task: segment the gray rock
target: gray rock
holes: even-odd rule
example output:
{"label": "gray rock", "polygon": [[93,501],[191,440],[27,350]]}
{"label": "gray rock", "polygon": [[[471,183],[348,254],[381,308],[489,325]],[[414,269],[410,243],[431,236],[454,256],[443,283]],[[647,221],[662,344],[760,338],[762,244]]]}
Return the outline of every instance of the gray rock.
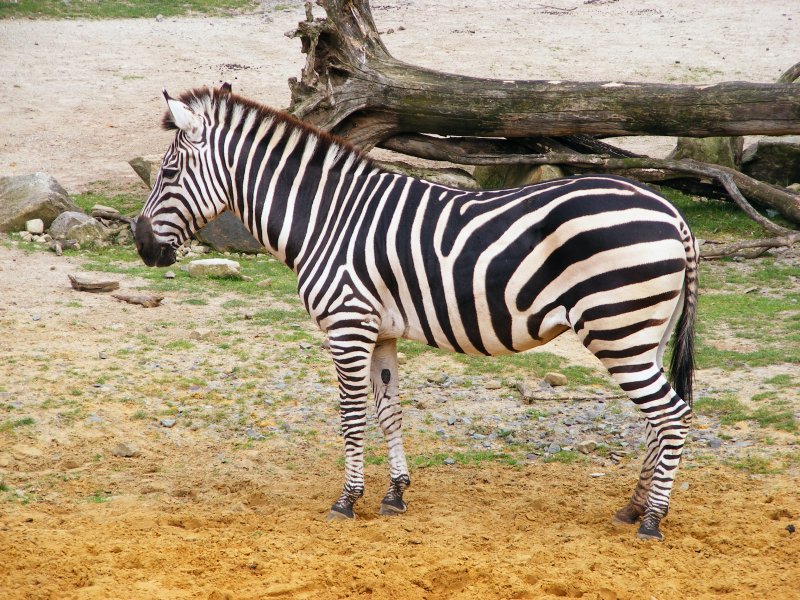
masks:
{"label": "gray rock", "polygon": [[168,279],[175,279],[176,275],[174,271],[169,270],[164,273],[163,278]]}
{"label": "gray rock", "polygon": [[732,168],[737,170],[742,160],[743,142],[743,137],[717,137],[695,138],[679,137],[676,147],[667,158],[678,160],[685,158]]}
{"label": "gray rock", "polygon": [[554,387],[567,385],[568,381],[567,377],[560,373],[550,372],[544,375],[544,381]]}
{"label": "gray rock", "polygon": [[510,187],[517,187],[563,177],[564,173],[559,167],[550,165],[514,165],[479,166],[474,169],[474,176],[483,189],[494,189]]}
{"label": "gray rock", "polygon": [[165,418],[160,420],[160,423],[163,427],[167,428],[171,428],[175,426],[176,424],[176,419],[172,418]]}
{"label": "gray rock", "polygon": [[115,446],[112,450],[112,455],[119,457],[124,457],[128,458],[140,456],[140,451],[136,445],[129,443],[121,442]]}
{"label": "gray rock", "polygon": [[452,426],[456,424],[457,420],[458,419],[454,416],[451,416],[447,418],[447,424],[450,426]]}
{"label": "gray rock", "polygon": [[152,188],[155,182],[157,175],[162,163],[163,156],[150,155],[152,156],[142,156],[131,159],[127,162],[148,187]]}
{"label": "gray rock", "polygon": [[43,234],[44,230],[44,223],[42,219],[36,218],[27,221],[25,227],[26,232],[35,235],[39,235]]}
{"label": "gray rock", "polygon": [[483,387],[488,390],[495,390],[503,388],[502,383],[500,380],[489,380],[484,383]]}
{"label": "gray rock", "polygon": [[190,276],[195,277],[222,277],[241,278],[241,268],[238,262],[228,259],[202,259],[200,260],[194,260],[190,262],[187,269]]}
{"label": "gray rock", "polygon": [[586,441],[579,442],[576,447],[578,451],[584,454],[589,454],[594,451],[597,447],[597,442],[593,440],[584,440]]}
{"label": "gray rock", "polygon": [[443,461],[445,465],[451,465],[455,464],[456,460],[451,457],[447,457]]}
{"label": "gray rock", "polygon": [[561,446],[554,442],[550,444],[549,444],[546,451],[550,454],[555,454],[561,451]]}
{"label": "gray rock", "polygon": [[714,438],[707,441],[706,446],[712,449],[717,449],[721,448],[722,444],[722,440]]}
{"label": "gray rock", "polygon": [[760,139],[757,143],[750,146],[745,150],[741,168],[742,172],[757,179],[782,186],[786,186],[800,181],[800,136],[783,136],[781,137],[767,137]]}
{"label": "gray rock", "polygon": [[45,173],[35,173],[30,175],[6,177],[0,177],[0,232],[17,231],[24,229],[27,221],[34,219],[41,219],[45,227],[49,226],[58,215],[65,211],[80,210],[68,196],[66,190],[54,179]]}
{"label": "gray rock", "polygon": [[66,211],[57,216],[51,224],[49,232],[53,239],[62,240],[75,240],[82,245],[89,245],[97,243],[103,240],[107,233],[107,229],[95,219],[81,212],[75,211]]}
{"label": "gray rock", "polygon": [[224,212],[219,217],[207,224],[196,233],[195,237],[203,243],[220,252],[234,252],[250,254],[263,253],[265,249],[244,226],[240,220],[230,212]]}

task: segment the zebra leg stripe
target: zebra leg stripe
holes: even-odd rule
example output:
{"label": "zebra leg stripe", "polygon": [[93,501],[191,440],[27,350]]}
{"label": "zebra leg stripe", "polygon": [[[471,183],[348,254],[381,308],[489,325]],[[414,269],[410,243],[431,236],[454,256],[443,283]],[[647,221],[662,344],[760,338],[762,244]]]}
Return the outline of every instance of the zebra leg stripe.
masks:
{"label": "zebra leg stripe", "polygon": [[653,361],[647,369],[633,371],[617,366],[609,368],[613,377],[627,393],[633,402],[645,413],[646,425],[647,452],[635,491],[629,503],[614,515],[615,523],[632,524],[641,519],[638,535],[643,539],[664,539],[658,526],[667,513],[675,476],[691,420],[691,409],[674,391],[665,378],[660,367]]}
{"label": "zebra leg stripe", "polygon": [[392,339],[378,343],[373,354],[371,375],[377,418],[387,442],[390,473],[390,486],[381,504],[380,514],[389,516],[406,512],[407,506],[403,499],[403,493],[410,484],[410,480],[402,437],[402,411],[399,400],[396,340]]}
{"label": "zebra leg stripe", "polygon": [[339,399],[341,426],[345,449],[345,482],[339,498],[333,505],[329,514],[328,519],[354,518],[353,505],[364,494],[364,434],[366,423],[367,396],[370,379],[370,367],[377,330],[357,329],[347,326],[329,331],[330,350],[336,368],[339,386]]}

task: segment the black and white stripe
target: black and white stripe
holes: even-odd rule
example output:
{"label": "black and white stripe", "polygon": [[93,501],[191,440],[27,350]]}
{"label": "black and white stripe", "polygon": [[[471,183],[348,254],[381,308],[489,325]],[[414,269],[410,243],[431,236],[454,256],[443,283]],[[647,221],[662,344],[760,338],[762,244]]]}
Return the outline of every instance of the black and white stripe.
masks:
{"label": "black and white stripe", "polygon": [[[572,329],[643,412],[647,423],[647,455],[633,499],[614,518],[620,522],[640,522],[640,536],[662,539],[658,524],[667,512],[672,485],[691,417],[692,341],[697,292],[697,245],[684,220],[664,198],[637,183],[612,176],[574,177],[500,191],[468,192],[384,171],[353,148],[286,115],[234,95],[225,87],[218,90],[199,89],[169,100],[165,125],[178,131],[137,225],[137,244],[147,264],[169,264],[178,245],[226,209],[235,213],[266,248],[297,273],[300,298],[311,316],[327,334],[339,381],[339,401],[346,456],[345,485],[331,515],[353,516],[353,504],[363,493],[363,444],[368,392],[371,384],[379,421],[388,441],[391,484],[381,509],[384,514],[406,511],[402,495],[410,481],[402,441],[395,340],[402,337],[469,354],[498,355],[528,350]],[[671,386],[662,372],[663,351],[674,328],[676,333]]]}

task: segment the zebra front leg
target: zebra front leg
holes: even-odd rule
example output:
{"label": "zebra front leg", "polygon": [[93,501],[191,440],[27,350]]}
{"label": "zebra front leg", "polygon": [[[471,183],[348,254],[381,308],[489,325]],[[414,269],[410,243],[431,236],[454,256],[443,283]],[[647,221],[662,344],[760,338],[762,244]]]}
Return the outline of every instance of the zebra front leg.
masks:
{"label": "zebra front leg", "polygon": [[388,491],[381,504],[380,514],[390,516],[405,513],[407,506],[403,499],[403,492],[411,484],[402,439],[402,409],[399,402],[396,339],[379,342],[376,346],[372,358],[371,376],[377,417],[387,442],[390,473],[390,483]]}
{"label": "zebra front leg", "polygon": [[355,502],[364,494],[364,434],[366,423],[366,410],[371,358],[374,344],[373,332],[355,333],[350,329],[344,334],[340,336],[333,334],[329,335],[330,350],[336,367],[339,387],[339,403],[342,435],[344,439],[345,451],[345,481],[340,497],[332,506],[327,520],[344,519],[352,519],[356,516],[353,509]]}

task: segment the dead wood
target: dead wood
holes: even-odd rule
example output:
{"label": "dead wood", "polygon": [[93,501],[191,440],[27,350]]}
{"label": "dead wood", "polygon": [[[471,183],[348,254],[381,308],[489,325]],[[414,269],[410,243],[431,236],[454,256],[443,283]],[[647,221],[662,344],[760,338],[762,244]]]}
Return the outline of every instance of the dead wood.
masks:
{"label": "dead wood", "polygon": [[[757,258],[772,248],[790,247],[794,244],[800,241],[800,232],[794,232],[784,236],[743,241],[729,244],[705,244],[701,249],[701,256],[707,260],[713,260],[728,257]],[[748,253],[747,250],[753,250]]]}
{"label": "dead wood", "polygon": [[757,212],[744,197],[742,192],[760,205],[772,208],[794,223],[800,224],[800,195],[785,189],[762,182],[729,168],[688,160],[657,159],[639,156],[620,158],[567,151],[538,154],[518,154],[506,152],[502,140],[485,140],[469,138],[442,138],[417,134],[405,134],[396,136],[382,143],[381,147],[427,159],[474,165],[523,164],[539,165],[548,164],[571,167],[584,172],[613,172],[647,182],[665,183],[674,178],[689,176],[713,182],[722,187],[738,206],[751,218],[773,234],[784,234],[791,231],[774,223]]}
{"label": "dead wood", "polygon": [[155,307],[160,305],[164,298],[164,296],[159,294],[140,294],[118,293],[111,296],[114,298],[127,303],[140,305],[146,308]]}
{"label": "dead wood", "polygon": [[766,84],[743,82],[729,82],[712,85],[677,85],[623,82],[589,82],[500,80],[453,75],[407,64],[392,57],[380,39],[367,0],[317,0],[327,13],[327,19],[305,19],[290,36],[301,38],[303,51],[307,56],[300,80],[290,79],[292,102],[290,110],[303,120],[343,136],[366,150],[392,135],[409,131],[439,134],[504,137],[555,136],[581,134],[600,136],[655,135],[700,137],[761,134],[774,135],[800,133],[800,87],[787,83]]}
{"label": "dead wood", "polygon": [[101,293],[108,292],[119,289],[119,282],[114,280],[94,280],[81,275],[68,274],[71,285],[75,290],[94,293]]}

